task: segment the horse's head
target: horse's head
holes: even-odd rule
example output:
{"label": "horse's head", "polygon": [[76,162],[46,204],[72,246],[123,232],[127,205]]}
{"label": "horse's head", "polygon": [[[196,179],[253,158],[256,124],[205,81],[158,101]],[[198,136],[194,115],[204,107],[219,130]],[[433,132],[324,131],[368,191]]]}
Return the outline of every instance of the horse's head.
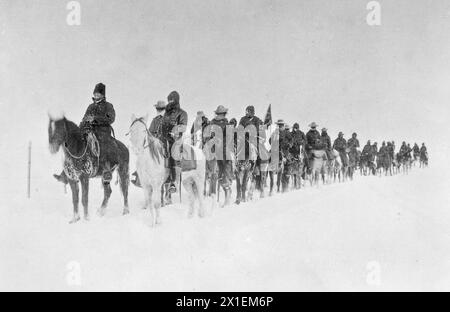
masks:
{"label": "horse's head", "polygon": [[54,154],[58,152],[60,147],[65,141],[67,133],[66,121],[66,117],[60,117],[56,118],[49,115],[48,133],[49,137],[49,148],[51,153]]}
{"label": "horse's head", "polygon": [[148,133],[147,126],[148,115],[147,115],[143,117],[137,117],[133,114],[131,117],[131,123],[128,134],[132,147],[135,152],[137,152],[141,151],[144,147],[146,143]]}

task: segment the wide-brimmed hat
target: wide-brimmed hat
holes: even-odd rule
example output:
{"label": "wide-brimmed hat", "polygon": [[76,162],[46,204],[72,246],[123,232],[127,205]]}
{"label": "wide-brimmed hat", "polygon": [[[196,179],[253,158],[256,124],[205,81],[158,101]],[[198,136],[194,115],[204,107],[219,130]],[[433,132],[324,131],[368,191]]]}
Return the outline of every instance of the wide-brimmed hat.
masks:
{"label": "wide-brimmed hat", "polygon": [[344,135],[343,132],[339,132],[338,135],[339,136],[340,135]]}
{"label": "wide-brimmed hat", "polygon": [[280,125],[285,125],[285,123],[283,119],[278,119],[275,123],[275,124]]}
{"label": "wide-brimmed hat", "polygon": [[156,101],[158,102],[154,105],[156,109],[160,110],[165,109],[166,105],[166,102],[161,100],[160,101]]}
{"label": "wide-brimmed hat", "polygon": [[228,111],[229,110],[222,105],[219,105],[215,111],[213,111],[217,114],[226,114]]}
{"label": "wide-brimmed hat", "polygon": [[316,128],[318,126],[315,122],[311,122],[313,123],[309,124],[309,127],[312,128]]}
{"label": "wide-brimmed hat", "polygon": [[327,132],[327,128],[323,127],[322,130],[323,132]]}

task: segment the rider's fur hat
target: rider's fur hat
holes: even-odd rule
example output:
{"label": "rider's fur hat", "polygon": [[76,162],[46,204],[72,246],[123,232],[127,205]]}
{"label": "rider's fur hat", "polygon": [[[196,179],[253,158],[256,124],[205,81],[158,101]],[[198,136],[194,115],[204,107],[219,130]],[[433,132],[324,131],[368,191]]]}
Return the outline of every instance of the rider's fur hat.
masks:
{"label": "rider's fur hat", "polygon": [[95,87],[93,93],[96,94],[94,93],[99,93],[103,95],[104,97],[105,95],[105,88],[106,88],[104,84],[102,83],[98,83]]}
{"label": "rider's fur hat", "polygon": [[318,125],[314,122],[313,122],[308,126],[311,128],[316,128]]}
{"label": "rider's fur hat", "polygon": [[276,121],[275,124],[280,125],[285,125],[285,123],[283,119],[278,119],[277,123]]}

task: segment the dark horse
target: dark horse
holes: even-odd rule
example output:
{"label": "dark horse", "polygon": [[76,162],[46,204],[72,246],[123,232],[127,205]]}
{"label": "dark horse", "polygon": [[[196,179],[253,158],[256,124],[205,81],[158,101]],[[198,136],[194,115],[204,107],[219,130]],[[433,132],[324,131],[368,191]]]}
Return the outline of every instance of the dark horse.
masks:
{"label": "dark horse", "polygon": [[57,153],[62,145],[64,156],[64,171],[68,178],[72,193],[74,215],[70,223],[78,222],[80,218],[78,211],[79,197],[79,188],[78,181],[80,182],[82,193],[82,203],[84,210],[84,219],[89,220],[88,207],[89,178],[102,177],[104,192],[104,198],[98,214],[103,215],[112,191],[110,185],[110,179],[104,177],[112,177],[112,173],[117,167],[120,185],[124,200],[124,207],[123,214],[129,213],[128,202],[129,168],[129,152],[126,146],[120,141],[110,138],[116,142],[110,146],[100,144],[92,131],[88,132],[86,137],[84,132],[74,123],[65,118],[55,119],[49,116],[48,135],[49,133],[49,146],[52,154]]}

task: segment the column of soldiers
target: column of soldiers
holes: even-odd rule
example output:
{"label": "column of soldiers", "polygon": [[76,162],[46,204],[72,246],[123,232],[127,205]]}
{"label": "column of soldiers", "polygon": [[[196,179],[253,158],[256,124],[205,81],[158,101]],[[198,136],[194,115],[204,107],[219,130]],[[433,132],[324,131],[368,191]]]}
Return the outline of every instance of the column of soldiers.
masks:
{"label": "column of soldiers", "polygon": [[[395,143],[391,141],[387,142],[383,141],[379,150],[375,141],[372,145],[370,139],[359,153],[360,143],[355,132],[349,140],[344,139],[344,135],[341,131],[332,144],[326,128],[321,128],[321,133],[317,130],[318,126],[314,121],[309,125],[310,129],[306,134],[301,131],[298,123],[293,124],[292,132],[288,126],[283,120],[279,120],[275,123],[278,127],[279,139],[279,157],[281,162],[300,159],[301,150],[305,151],[305,170],[303,177],[310,171],[310,166],[313,150],[325,150],[328,158],[332,157],[331,152],[333,148],[338,152],[344,166],[348,166],[349,162],[375,170],[375,157],[381,159],[388,158],[392,160],[419,159],[427,164],[428,158],[427,150],[423,142],[421,148],[415,143],[413,147],[403,142],[397,155],[395,153]],[[233,167],[232,156],[225,154],[227,150],[225,146],[228,126],[235,128],[239,125],[245,128],[251,124],[257,129],[257,149],[260,141],[264,136],[259,132],[262,127],[269,125],[255,115],[254,105],[246,107],[244,116],[240,118],[239,124],[235,118],[227,119],[228,109],[221,105],[214,111],[215,115],[210,121],[202,110],[198,112],[194,121],[190,132],[192,145],[202,148],[206,143],[214,137],[214,133],[206,131],[207,127],[212,125],[222,128],[222,137],[214,138],[223,144],[224,158],[210,164],[213,168],[207,166],[207,170],[211,175],[211,179],[216,180],[225,192],[226,202],[229,202],[233,177]],[[161,140],[163,144],[170,174],[168,181],[170,193],[176,191],[176,183],[181,171],[180,162],[172,157],[172,147],[183,138],[188,122],[188,115],[180,106],[180,96],[177,91],[173,91],[167,96],[167,101],[158,101],[155,106],[156,114],[152,121],[148,130],[154,136]],[[115,113],[113,105],[106,101],[104,84],[100,83],[95,86],[93,101],[89,106],[80,125],[87,131],[94,131],[101,145],[106,146],[115,142],[112,138],[114,134],[111,126],[115,119]],[[261,160],[258,156],[257,160],[248,161],[252,171],[260,166]],[[248,133],[246,133],[245,142],[245,159],[248,159],[249,145]],[[54,175],[57,180],[67,184],[67,178],[63,172],[59,175]],[[289,182],[288,172],[282,178],[283,191]],[[111,181],[110,171],[106,168],[104,174],[104,181]],[[132,182],[139,186],[138,176],[134,172]],[[237,144],[237,136],[233,134],[234,150]]]}

